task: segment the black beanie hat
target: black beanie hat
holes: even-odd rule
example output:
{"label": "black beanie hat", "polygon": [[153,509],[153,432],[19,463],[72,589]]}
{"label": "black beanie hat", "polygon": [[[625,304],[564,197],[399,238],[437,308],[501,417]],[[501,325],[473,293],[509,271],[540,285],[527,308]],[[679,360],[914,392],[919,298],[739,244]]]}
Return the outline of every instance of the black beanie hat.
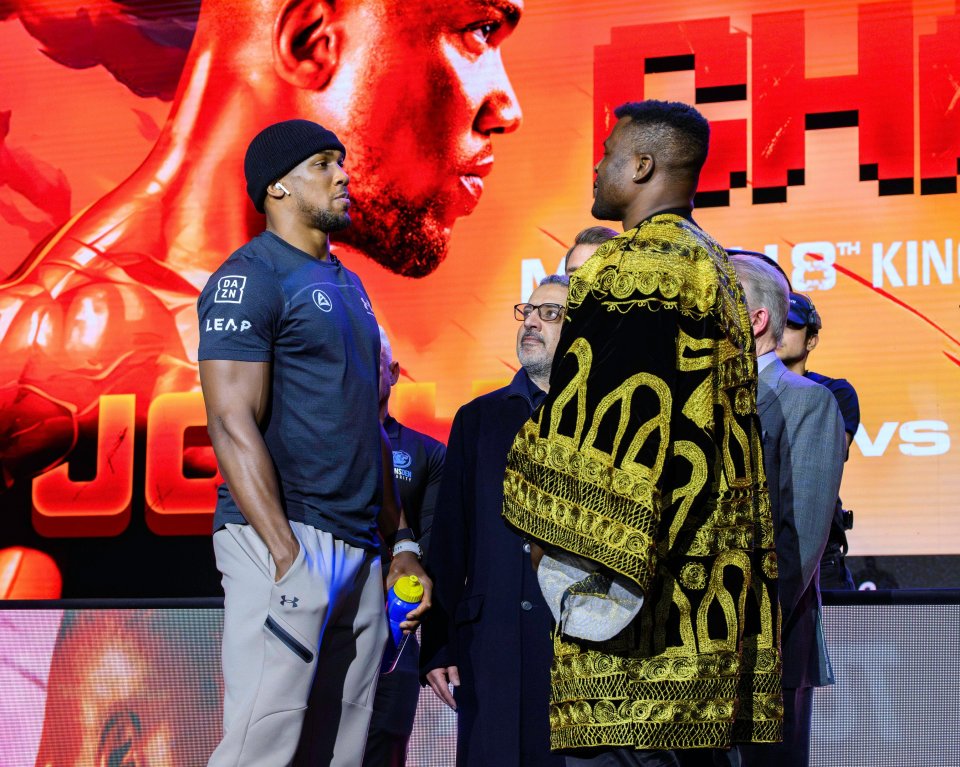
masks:
{"label": "black beanie hat", "polygon": [[335,134],[318,124],[311,121],[300,119],[292,119],[270,125],[255,136],[248,147],[244,161],[244,169],[248,194],[259,212],[263,213],[267,187],[276,181],[305,159],[324,150],[339,150],[346,157],[346,150]]}

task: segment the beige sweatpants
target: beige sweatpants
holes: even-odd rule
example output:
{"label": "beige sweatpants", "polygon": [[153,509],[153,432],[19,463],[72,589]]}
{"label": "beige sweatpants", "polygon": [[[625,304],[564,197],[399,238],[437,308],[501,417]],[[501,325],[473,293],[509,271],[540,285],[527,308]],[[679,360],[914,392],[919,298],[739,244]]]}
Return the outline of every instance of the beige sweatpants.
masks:
{"label": "beige sweatpants", "polygon": [[224,683],[224,736],[208,762],[209,767],[285,767],[292,764],[314,767],[360,767],[369,724],[380,660],[388,635],[379,555],[353,547],[325,532],[294,521],[291,526],[302,547],[294,563],[279,581],[274,581],[275,568],[265,544],[250,525],[229,524],[214,535],[213,542],[225,594],[222,658]]}

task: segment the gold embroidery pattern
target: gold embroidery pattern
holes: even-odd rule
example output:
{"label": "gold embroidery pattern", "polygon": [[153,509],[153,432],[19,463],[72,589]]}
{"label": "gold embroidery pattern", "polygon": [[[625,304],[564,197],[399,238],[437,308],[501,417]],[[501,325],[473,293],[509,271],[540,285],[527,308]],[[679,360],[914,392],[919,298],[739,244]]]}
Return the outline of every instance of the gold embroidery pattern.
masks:
{"label": "gold embroidery pattern", "polygon": [[636,622],[608,642],[581,643],[557,636],[552,674],[551,728],[553,748],[612,746],[657,749],[728,746],[736,740],[779,740],[782,710],[774,538],[756,411],[756,366],[751,329],[736,279],[723,250],[686,219],[660,214],[607,243],[571,279],[566,320],[571,323],[562,336],[550,392],[541,410],[520,430],[511,449],[504,484],[504,519],[527,536],[597,562],[642,587],[646,599]]}

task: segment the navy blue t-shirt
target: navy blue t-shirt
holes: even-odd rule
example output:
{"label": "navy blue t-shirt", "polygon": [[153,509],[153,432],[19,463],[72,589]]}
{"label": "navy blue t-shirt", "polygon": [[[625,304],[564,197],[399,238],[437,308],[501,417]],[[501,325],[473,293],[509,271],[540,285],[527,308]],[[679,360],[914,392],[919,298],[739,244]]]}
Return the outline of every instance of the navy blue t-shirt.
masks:
{"label": "navy blue t-shirt", "polygon": [[846,379],[835,379],[810,371],[805,371],[804,376],[826,387],[833,393],[841,412],[846,432],[852,436],[856,434],[860,421],[860,413],[858,397],[854,388]]}
{"label": "navy blue t-shirt", "polygon": [[[199,360],[229,360],[273,363],[269,408],[260,429],[279,478],[281,500],[288,518],[324,530],[352,545],[376,550],[376,520],[382,501],[381,447],[378,415],[379,333],[371,304],[360,280],[334,257],[321,262],[267,231],[234,252],[209,280],[198,300],[200,327]],[[219,487],[213,529],[230,522],[246,522],[225,483]]]}

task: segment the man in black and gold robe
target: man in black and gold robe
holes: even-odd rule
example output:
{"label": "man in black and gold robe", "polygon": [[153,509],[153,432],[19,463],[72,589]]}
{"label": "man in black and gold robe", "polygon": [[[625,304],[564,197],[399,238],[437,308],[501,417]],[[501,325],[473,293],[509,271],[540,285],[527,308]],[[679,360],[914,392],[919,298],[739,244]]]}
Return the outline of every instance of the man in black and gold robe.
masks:
{"label": "man in black and gold robe", "polygon": [[[584,578],[564,590],[555,640],[550,709],[553,748],[566,752],[569,766],[736,764],[735,743],[779,741],[782,711],[776,554],[757,415],[754,341],[741,287],[723,249],[691,219],[692,201],[709,142],[709,124],[693,107],[671,102],[646,101],[622,104],[596,170],[594,217],[622,221],[625,233],[603,245],[571,278],[566,324],[556,353],[547,400],[519,432],[508,456],[504,510],[505,520],[544,548],[546,556],[586,563]],[[598,637],[616,594],[638,593],[639,613],[622,628]],[[564,632],[568,625],[591,625],[589,640]],[[596,618],[573,613],[597,605]]]}

